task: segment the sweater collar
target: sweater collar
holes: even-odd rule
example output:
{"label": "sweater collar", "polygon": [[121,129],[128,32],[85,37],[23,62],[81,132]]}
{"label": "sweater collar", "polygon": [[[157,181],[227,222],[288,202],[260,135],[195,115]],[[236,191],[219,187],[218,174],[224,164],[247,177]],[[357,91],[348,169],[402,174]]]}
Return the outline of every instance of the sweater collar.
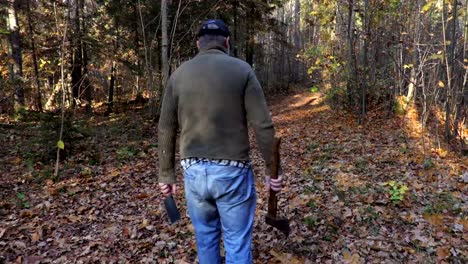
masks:
{"label": "sweater collar", "polygon": [[199,54],[203,54],[214,51],[220,51],[227,54],[227,48],[222,45],[214,44],[210,44],[208,45],[202,49],[199,50]]}

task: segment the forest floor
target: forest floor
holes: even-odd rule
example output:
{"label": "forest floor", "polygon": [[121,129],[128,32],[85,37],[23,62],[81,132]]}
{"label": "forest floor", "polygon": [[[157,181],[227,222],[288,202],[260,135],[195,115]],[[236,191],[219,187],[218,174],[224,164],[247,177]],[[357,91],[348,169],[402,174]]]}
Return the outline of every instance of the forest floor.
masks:
{"label": "forest floor", "polygon": [[[261,177],[257,177],[258,198],[253,247],[255,263],[456,263],[467,263],[468,259],[468,159],[436,146],[432,135],[422,137],[416,111],[400,116],[381,118],[382,114],[370,112],[364,126],[357,126],[355,118],[329,108],[318,93],[298,91],[293,94],[272,100],[271,107],[278,134],[283,137],[281,154],[286,186],[279,196],[279,214],[290,219],[292,232],[288,238],[265,224],[267,195]],[[44,121],[17,122],[0,128],[0,263],[194,263],[196,258],[196,246],[182,191],[175,196],[183,219],[174,225],[169,225],[157,186],[157,124],[150,120],[147,110],[132,107],[107,117],[101,115],[75,122],[66,127],[65,149],[69,151],[67,159],[60,165],[60,177],[53,177],[53,165],[43,161],[54,155],[54,149],[43,151],[53,124],[44,125]],[[255,147],[252,156],[257,176],[262,176],[263,164]],[[8,122],[7,117],[0,117],[0,123]],[[178,181],[183,181],[178,167]]]}

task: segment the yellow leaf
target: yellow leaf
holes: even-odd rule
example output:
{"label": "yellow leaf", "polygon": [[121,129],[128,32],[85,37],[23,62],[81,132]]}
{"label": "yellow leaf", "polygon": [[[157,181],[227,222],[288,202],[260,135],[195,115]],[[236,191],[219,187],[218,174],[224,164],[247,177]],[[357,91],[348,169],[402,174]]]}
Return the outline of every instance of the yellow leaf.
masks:
{"label": "yellow leaf", "polygon": [[351,253],[349,251],[345,251],[343,254],[343,260],[346,261],[351,261],[352,257]]}
{"label": "yellow leaf", "polygon": [[22,161],[23,160],[19,157],[17,157],[10,161],[11,164],[15,165],[19,165]]}
{"label": "yellow leaf", "polygon": [[270,249],[270,254],[274,256],[280,263],[285,264],[300,264],[304,263],[304,260],[296,257],[291,254],[283,253],[279,253],[275,251],[272,249],[271,251]]}
{"label": "yellow leaf", "polygon": [[113,170],[110,174],[111,177],[117,177],[119,175],[119,171],[117,170]]}
{"label": "yellow leaf", "polygon": [[360,262],[360,257],[358,253],[351,254],[349,251],[345,251],[343,254],[343,259],[345,263],[350,264],[359,264]]}
{"label": "yellow leaf", "polygon": [[144,218],[142,222],[139,226],[139,228],[142,229],[148,226],[149,224],[148,220],[145,218],[145,220]]}
{"label": "yellow leaf", "polygon": [[71,222],[75,223],[81,220],[81,217],[80,216],[70,215],[67,217]]}
{"label": "yellow leaf", "polygon": [[444,88],[445,86],[445,84],[443,83],[444,82],[439,80],[438,85],[440,88]]}
{"label": "yellow leaf", "polygon": [[429,1],[431,2],[429,2],[425,5],[423,7],[421,12],[424,13],[428,11],[431,7],[433,4],[433,2]]}
{"label": "yellow leaf", "polygon": [[57,142],[57,146],[58,148],[63,150],[64,148],[64,142],[61,140]]}

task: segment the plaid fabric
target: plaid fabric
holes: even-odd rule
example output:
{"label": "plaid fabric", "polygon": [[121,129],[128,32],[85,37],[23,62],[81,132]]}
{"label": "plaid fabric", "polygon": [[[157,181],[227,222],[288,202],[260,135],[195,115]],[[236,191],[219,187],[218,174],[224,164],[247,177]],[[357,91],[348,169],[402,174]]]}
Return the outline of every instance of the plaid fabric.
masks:
{"label": "plaid fabric", "polygon": [[184,170],[186,170],[191,166],[199,162],[205,162],[205,161],[214,163],[225,166],[232,166],[242,168],[249,168],[252,166],[250,161],[240,161],[221,159],[217,159],[197,158],[187,158],[181,160],[181,166],[182,166]]}

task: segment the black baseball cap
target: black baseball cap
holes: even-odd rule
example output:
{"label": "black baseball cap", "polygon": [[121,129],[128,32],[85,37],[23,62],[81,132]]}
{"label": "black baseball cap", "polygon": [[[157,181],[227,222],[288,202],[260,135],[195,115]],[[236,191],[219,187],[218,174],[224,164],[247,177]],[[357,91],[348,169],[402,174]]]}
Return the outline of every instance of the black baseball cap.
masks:
{"label": "black baseball cap", "polygon": [[224,22],[223,20],[217,19],[209,19],[211,20],[206,20],[201,26],[197,35],[199,37],[209,34],[210,35],[220,35],[226,37],[228,37],[230,34],[228,27]]}

